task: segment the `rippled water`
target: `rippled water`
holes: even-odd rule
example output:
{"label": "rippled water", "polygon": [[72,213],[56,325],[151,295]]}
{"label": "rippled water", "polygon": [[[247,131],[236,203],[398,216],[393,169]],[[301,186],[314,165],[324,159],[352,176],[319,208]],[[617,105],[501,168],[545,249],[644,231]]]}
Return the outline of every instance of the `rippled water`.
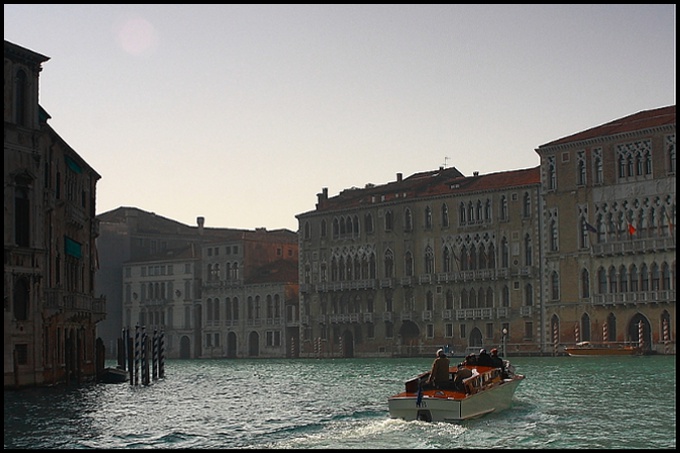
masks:
{"label": "rippled water", "polygon": [[91,384],[79,387],[4,391],[4,448],[266,448],[275,449],[349,448],[366,449],[389,448],[639,448],[676,449],[676,373],[675,356],[644,357],[554,358],[512,358],[518,372],[528,377],[519,385],[511,409],[459,424],[402,421],[388,418],[387,397],[402,390],[404,381],[431,366],[431,359],[214,360],[166,361],[165,378],[143,387],[125,384]]}

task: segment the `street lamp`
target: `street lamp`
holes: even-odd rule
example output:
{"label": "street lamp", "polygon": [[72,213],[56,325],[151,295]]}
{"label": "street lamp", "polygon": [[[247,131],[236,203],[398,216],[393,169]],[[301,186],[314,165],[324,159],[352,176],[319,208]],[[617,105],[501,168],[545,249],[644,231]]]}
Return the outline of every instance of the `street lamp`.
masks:
{"label": "street lamp", "polygon": [[502,331],[502,341],[503,357],[506,357],[506,341],[508,332],[507,328],[503,328]]}

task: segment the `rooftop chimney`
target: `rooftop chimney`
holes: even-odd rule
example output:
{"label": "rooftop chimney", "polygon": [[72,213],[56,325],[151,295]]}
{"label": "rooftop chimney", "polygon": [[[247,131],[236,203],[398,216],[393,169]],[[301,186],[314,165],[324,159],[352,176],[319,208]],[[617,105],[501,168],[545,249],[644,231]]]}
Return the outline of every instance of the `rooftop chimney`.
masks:
{"label": "rooftop chimney", "polygon": [[403,174],[400,172],[396,174],[397,180],[397,182],[401,182],[402,180]]}
{"label": "rooftop chimney", "polygon": [[198,231],[199,235],[203,235],[204,221],[205,221],[204,217],[200,216],[197,218]]}

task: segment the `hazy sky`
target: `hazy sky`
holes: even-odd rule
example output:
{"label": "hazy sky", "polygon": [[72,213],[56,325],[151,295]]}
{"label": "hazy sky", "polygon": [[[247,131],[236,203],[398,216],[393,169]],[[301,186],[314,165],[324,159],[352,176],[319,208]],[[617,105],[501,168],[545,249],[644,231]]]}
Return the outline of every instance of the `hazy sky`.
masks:
{"label": "hazy sky", "polygon": [[325,186],[333,197],[346,188],[385,183],[414,173],[451,165],[467,175],[538,166],[537,146],[639,111],[676,104],[676,5],[667,5],[10,5],[4,4],[4,39],[49,57],[41,73],[40,103],[52,117],[50,124],[64,140],[102,176],[97,186],[97,214],[122,206],[133,206],[191,225],[204,215],[206,227],[298,229],[296,214],[314,210],[318,194]]}

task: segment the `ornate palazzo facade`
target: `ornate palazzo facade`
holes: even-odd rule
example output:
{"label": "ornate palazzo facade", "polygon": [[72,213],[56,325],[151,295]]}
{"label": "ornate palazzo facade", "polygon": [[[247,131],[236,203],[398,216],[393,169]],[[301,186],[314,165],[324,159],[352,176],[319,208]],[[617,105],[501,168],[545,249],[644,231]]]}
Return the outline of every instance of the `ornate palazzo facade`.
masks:
{"label": "ornate palazzo facade", "polygon": [[100,177],[47,123],[49,116],[38,103],[40,65],[49,58],[6,41],[4,45],[4,251],[4,387],[18,387],[86,380],[96,377],[98,366],[103,366],[103,356],[96,340],[95,327],[105,316],[105,300],[94,296],[94,281],[98,263],[95,240],[98,235],[98,222],[95,217],[96,184]]}
{"label": "ornate palazzo facade", "polygon": [[676,280],[675,235],[676,202],[675,106],[641,112],[538,147],[540,167],[466,177],[452,167],[417,174],[382,185],[348,189],[331,199],[324,188],[314,211],[299,214],[301,325],[301,356],[392,356],[429,355],[443,345],[458,355],[482,347],[502,346],[508,354],[558,354],[565,345],[584,340],[641,344],[648,351],[672,353],[675,349],[675,290]]}

